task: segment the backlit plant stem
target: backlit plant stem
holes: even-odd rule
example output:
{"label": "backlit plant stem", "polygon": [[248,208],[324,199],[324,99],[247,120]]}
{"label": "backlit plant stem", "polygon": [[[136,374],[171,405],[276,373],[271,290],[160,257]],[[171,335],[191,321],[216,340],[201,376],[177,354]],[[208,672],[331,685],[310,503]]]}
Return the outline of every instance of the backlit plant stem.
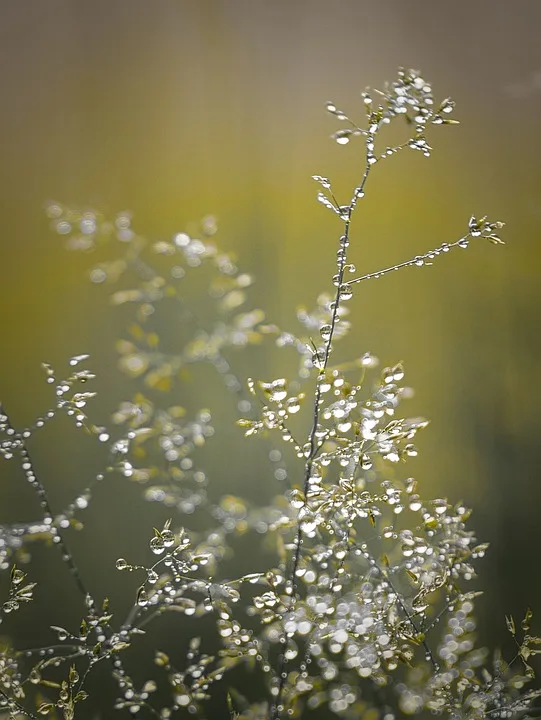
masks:
{"label": "backlit plant stem", "polygon": [[49,526],[49,530],[53,543],[59,546],[62,559],[66,564],[75,581],[78,589],[84,597],[88,608],[92,610],[94,606],[94,602],[84,582],[70,550],[63,536],[58,527],[54,522],[54,518],[46,490],[36,475],[33,463],[25,441],[25,434],[17,432],[10,422],[9,417],[5,413],[5,423],[7,434],[13,442],[17,444],[17,448],[21,457],[21,464],[29,483],[36,493],[44,514],[44,523]]}
{"label": "backlit plant stem", "polygon": [[[360,184],[356,189],[344,215],[344,230],[339,242],[337,287],[332,309],[329,335],[325,343],[325,350],[324,359],[317,380],[314,402],[312,424],[308,439],[309,447],[309,454],[306,460],[303,485],[304,507],[306,506],[307,498],[314,460],[320,447],[316,437],[320,419],[320,411],[322,400],[322,392],[321,387],[329,361],[334,333],[339,317],[340,301],[347,259],[351,221],[357,198],[362,197],[372,164],[368,161],[369,153],[367,148],[365,170]],[[286,587],[286,592],[292,597],[287,612],[294,610],[297,597],[297,573],[302,551],[303,535],[302,523],[298,520],[290,579]],[[284,640],[282,652],[280,656],[278,670],[279,683],[276,697],[271,710],[272,720],[280,720],[284,708],[281,706],[287,673],[286,671],[287,653],[289,646],[289,637],[286,633]],[[367,142],[373,142],[373,135],[368,135]]]}

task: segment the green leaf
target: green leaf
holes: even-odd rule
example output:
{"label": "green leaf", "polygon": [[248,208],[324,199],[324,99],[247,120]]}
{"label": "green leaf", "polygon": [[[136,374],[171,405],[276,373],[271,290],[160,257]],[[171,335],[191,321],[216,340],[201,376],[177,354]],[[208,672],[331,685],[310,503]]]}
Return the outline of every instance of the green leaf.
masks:
{"label": "green leaf", "polygon": [[521,625],[522,629],[526,631],[530,628],[529,622],[533,615],[531,608],[527,608],[524,619],[522,620]]}
{"label": "green leaf", "polygon": [[80,625],[80,636],[84,638],[88,635],[88,625],[85,619],[83,618]]}
{"label": "green leaf", "polygon": [[47,715],[48,714],[55,708],[55,704],[51,703],[42,703],[38,708],[38,713],[43,715]]}
{"label": "green leaf", "polygon": [[114,644],[111,650],[114,653],[122,652],[121,651],[130,647],[130,643],[126,642],[119,642]]}
{"label": "green leaf", "polygon": [[516,629],[514,620],[512,616],[505,616],[507,627],[510,633],[514,636],[516,633]]}

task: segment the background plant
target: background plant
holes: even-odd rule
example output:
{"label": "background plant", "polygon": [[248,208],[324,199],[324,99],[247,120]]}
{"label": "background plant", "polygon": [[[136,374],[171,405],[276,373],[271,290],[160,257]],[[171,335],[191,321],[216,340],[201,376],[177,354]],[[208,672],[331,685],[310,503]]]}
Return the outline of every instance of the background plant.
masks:
{"label": "background plant", "polygon": [[[466,526],[470,510],[445,498],[423,499],[413,478],[404,478],[397,467],[419,451],[412,442],[427,420],[397,417],[398,404],[409,395],[401,362],[373,374],[378,360],[367,351],[350,361],[335,358],[335,344],[348,332],[347,303],[360,283],[405,267],[421,267],[479,237],[499,244],[501,223],[470,217],[466,234],[412,258],[371,273],[358,273],[350,260],[350,226],[375,165],[408,148],[431,155],[426,133],[432,125],[452,124],[453,101],[435,102],[430,85],[415,71],[399,71],[398,80],[381,90],[362,93],[367,123],[358,125],[330,102],[326,109],[344,125],[332,136],[339,144],[358,143],[362,149],[359,181],[346,205],[339,203],[327,178],[313,176],[322,187],[317,199],[342,223],[331,293],[319,295],[315,310],[298,309],[299,331],[287,332],[268,322],[260,309],[244,309],[252,279],[214,245],[215,222],[205,217],[197,234],[177,233],[172,240],[149,243],[132,229],[130,215],[123,213],[110,221],[96,212],[50,204],[46,212],[71,249],[108,251],[115,240],[125,249],[119,257],[110,257],[92,267],[90,281],[120,285],[111,296],[113,305],[136,308],[126,336],[118,341],[119,368],[139,386],[132,398],[120,402],[108,426],[93,424],[85,410],[95,393],[86,386],[95,379],[85,354],[72,357],[65,381],[48,364],[43,367],[54,392],[52,406],[30,427],[18,432],[3,410],[1,452],[7,461],[16,457],[43,510],[40,521],[2,527],[2,568],[11,572],[3,613],[10,615],[31,599],[35,588],[18,566],[28,562],[32,539],[57,544],[85,603],[79,628],[52,625],[57,643],[24,651],[6,645],[2,655],[1,693],[10,716],[44,714],[74,717],[83,711],[91,675],[105,666],[119,688],[116,709],[166,718],[183,715],[279,718],[314,713],[321,707],[340,717],[386,716],[430,711],[452,717],[510,717],[526,715],[538,692],[522,689],[534,675],[528,661],[539,640],[529,634],[530,611],[518,632],[512,617],[507,620],[518,651],[509,664],[475,646],[474,592],[465,584],[475,577],[474,561],[487,550]],[[88,588],[64,537],[91,500],[94,485],[114,473],[142,485],[145,499],[163,504],[171,514],[149,540],[154,560],[118,557],[117,570],[137,574],[133,604],[123,619],[112,613],[107,598],[96,598]],[[274,490],[265,503],[214,495],[199,456],[216,429],[206,407],[191,416],[181,404],[170,404],[193,365],[213,367],[237,400],[238,425],[269,444]],[[107,448],[106,466],[61,514],[54,514],[28,447],[34,433],[62,414]],[[234,349],[270,342],[297,355],[297,373],[288,379],[244,380],[232,370]],[[154,667],[139,681],[142,666],[127,667],[162,615],[186,645],[184,654],[153,648]],[[214,317],[201,317],[185,299],[204,281],[216,303]],[[242,541],[250,543],[249,570],[230,578],[232,552]],[[406,139],[379,148],[379,134],[402,118],[407,122]],[[255,700],[235,689],[248,670],[261,685]],[[216,693],[216,709],[209,710],[208,699]],[[30,709],[35,694],[39,709]]]}

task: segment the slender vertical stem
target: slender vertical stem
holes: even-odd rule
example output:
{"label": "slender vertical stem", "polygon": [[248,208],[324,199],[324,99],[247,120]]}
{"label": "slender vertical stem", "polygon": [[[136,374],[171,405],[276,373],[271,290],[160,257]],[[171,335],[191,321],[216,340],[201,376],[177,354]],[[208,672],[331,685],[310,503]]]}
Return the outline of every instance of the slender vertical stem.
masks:
{"label": "slender vertical stem", "polygon": [[94,602],[84,582],[70,550],[58,526],[54,525],[54,518],[46,490],[37,477],[32,459],[28,450],[24,435],[16,430],[12,425],[7,414],[0,408],[5,419],[3,424],[6,433],[20,454],[22,468],[28,481],[38,496],[41,507],[44,513],[44,522],[48,527],[53,543],[59,547],[62,559],[66,564],[75,581],[78,589],[85,599],[88,609],[93,610]]}
{"label": "slender vertical stem", "polygon": [[[304,508],[306,504],[314,460],[319,449],[317,438],[322,398],[322,384],[328,364],[335,330],[339,317],[340,302],[347,259],[351,221],[357,198],[362,196],[371,167],[367,157],[363,176],[360,184],[356,189],[349,204],[342,215],[344,219],[344,230],[339,242],[338,261],[338,273],[335,282],[337,287],[331,313],[330,331],[325,342],[325,354],[321,369],[317,379],[313,410],[312,423],[308,439],[309,451],[305,465],[303,488],[304,502]],[[302,552],[303,536],[302,522],[298,521],[297,526],[290,578],[286,591],[291,599],[286,612],[291,612],[294,608],[297,598],[297,573]],[[285,634],[282,652],[279,659],[278,670],[279,685],[277,693],[271,709],[271,720],[280,720],[283,710],[281,706],[287,673],[286,674],[287,653],[289,646],[289,636]],[[368,136],[366,142],[372,141],[372,136]]]}

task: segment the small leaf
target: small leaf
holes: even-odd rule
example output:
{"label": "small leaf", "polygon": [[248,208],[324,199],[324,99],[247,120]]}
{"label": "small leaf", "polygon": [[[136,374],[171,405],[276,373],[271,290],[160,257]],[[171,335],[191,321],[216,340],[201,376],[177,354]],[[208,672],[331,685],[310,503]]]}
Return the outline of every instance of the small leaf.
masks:
{"label": "small leaf", "polygon": [[252,427],[253,423],[253,421],[252,420],[244,419],[241,418],[236,421],[237,426],[241,427],[246,428]]}
{"label": "small leaf", "polygon": [[42,703],[38,708],[38,713],[44,715],[46,715],[50,713],[55,707],[56,706],[52,703]]}
{"label": "small leaf", "polygon": [[117,653],[122,651],[130,647],[130,643],[126,642],[119,642],[114,644],[111,650],[113,653]]}
{"label": "small leaf", "polygon": [[165,666],[169,664],[169,656],[165,653],[161,651],[156,651],[156,654],[154,660],[155,664],[161,667]]}
{"label": "small leaf", "polygon": [[531,608],[527,608],[524,619],[522,620],[521,625],[522,629],[526,631],[530,628],[529,622],[531,619],[533,615]]}
{"label": "small leaf", "polygon": [[34,588],[36,587],[37,583],[30,583],[24,587],[17,589],[15,596],[17,601],[24,602],[28,602],[34,599],[32,593]]}
{"label": "small leaf", "polygon": [[23,580],[26,575],[25,573],[17,568],[15,564],[12,567],[10,575],[11,583],[15,585],[19,584]]}
{"label": "small leaf", "polygon": [[514,636],[516,633],[516,629],[514,620],[512,616],[505,616],[507,627],[510,633]]}

